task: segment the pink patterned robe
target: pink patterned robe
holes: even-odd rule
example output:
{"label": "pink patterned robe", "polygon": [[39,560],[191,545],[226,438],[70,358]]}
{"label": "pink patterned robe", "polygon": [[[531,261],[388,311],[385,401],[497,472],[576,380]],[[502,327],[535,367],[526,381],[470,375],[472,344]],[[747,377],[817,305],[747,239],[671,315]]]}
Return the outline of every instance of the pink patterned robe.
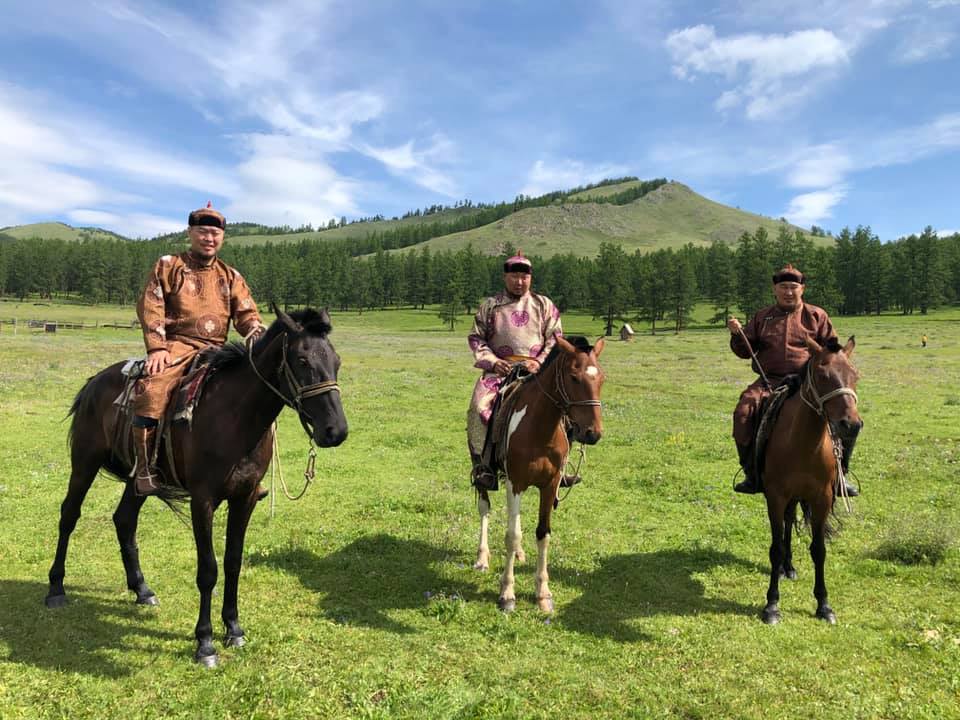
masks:
{"label": "pink patterned robe", "polygon": [[530,291],[518,299],[503,290],[483,302],[476,315],[472,332],[468,335],[468,344],[475,357],[474,366],[484,371],[475,386],[468,412],[468,442],[471,452],[479,454],[483,446],[486,425],[490,418],[493,403],[502,380],[492,369],[497,359],[512,359],[533,358],[542,363],[556,343],[555,334],[563,335],[559,310],[548,297]]}

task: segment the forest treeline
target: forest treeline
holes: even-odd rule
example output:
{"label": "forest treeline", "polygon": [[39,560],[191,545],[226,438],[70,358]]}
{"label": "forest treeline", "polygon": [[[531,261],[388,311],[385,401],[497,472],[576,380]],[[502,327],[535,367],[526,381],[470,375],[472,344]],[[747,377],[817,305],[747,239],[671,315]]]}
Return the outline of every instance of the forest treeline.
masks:
{"label": "forest treeline", "polygon": [[[783,225],[774,237],[761,227],[730,245],[718,242],[708,246],[628,253],[619,245],[605,243],[594,259],[567,254],[534,259],[534,288],[549,295],[561,309],[584,309],[605,320],[609,332],[617,321],[648,320],[656,328],[683,329],[696,303],[707,302],[717,311],[714,320],[720,323],[731,312],[745,317],[771,302],[771,276],[774,270],[790,262],[808,274],[805,299],[835,314],[854,315],[894,311],[909,314],[960,301],[960,233],[940,239],[932,229],[884,244],[865,226],[841,231],[830,246],[815,245],[810,238]],[[223,247],[222,257],[240,270],[260,301],[274,300],[288,307],[308,305],[360,311],[379,308],[439,305],[441,319],[453,325],[490,293],[502,287],[502,262],[515,248],[505,246],[496,258],[467,247],[458,251],[431,252],[428,247],[388,253],[381,247],[369,256],[357,258],[349,242],[304,242]],[[0,238],[0,295],[16,297],[77,298],[90,303],[134,304],[157,257],[186,250],[185,235],[146,241],[99,239],[71,242],[61,240]]]}

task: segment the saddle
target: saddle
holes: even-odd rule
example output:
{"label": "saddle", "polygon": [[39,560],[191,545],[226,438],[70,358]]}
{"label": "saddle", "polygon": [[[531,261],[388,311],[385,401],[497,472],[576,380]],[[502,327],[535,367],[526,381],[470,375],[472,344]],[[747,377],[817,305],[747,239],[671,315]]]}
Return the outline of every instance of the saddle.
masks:
{"label": "saddle", "polygon": [[798,375],[787,375],[783,380],[772,392],[773,393],[763,399],[757,413],[759,419],[754,437],[752,449],[754,457],[754,471],[759,484],[762,488],[765,466],[765,453],[768,442],[780,413],[784,402],[798,391],[802,384],[802,378]]}
{"label": "saddle", "polygon": [[[159,423],[158,432],[160,440],[154,446],[151,464],[157,466],[157,458],[161,444],[165,447],[170,470],[177,485],[182,485],[176,475],[170,439],[172,423],[185,421],[192,429],[192,418],[206,383],[212,375],[210,361],[217,348],[210,348],[201,351],[195,356],[189,368],[181,378],[172,399]],[[145,360],[141,358],[130,358],[120,371],[126,378],[122,391],[114,401],[118,414],[113,445],[113,455],[131,467],[135,464],[132,444],[133,399],[136,394],[137,383],[144,376]]]}
{"label": "saddle", "polygon": [[516,400],[516,391],[535,376],[522,364],[518,363],[512,367],[511,371],[503,380],[491,410],[491,415],[487,425],[484,447],[481,455],[482,461],[498,478],[505,472],[507,437],[509,430],[509,418]]}

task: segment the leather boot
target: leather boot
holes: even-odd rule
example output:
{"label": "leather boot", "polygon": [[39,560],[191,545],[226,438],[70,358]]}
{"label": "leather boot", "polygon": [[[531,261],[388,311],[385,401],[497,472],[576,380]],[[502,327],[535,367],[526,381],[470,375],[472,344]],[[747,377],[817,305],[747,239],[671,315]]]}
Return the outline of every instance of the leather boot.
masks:
{"label": "leather boot", "polygon": [[737,444],[740,463],[744,473],[744,479],[733,487],[737,493],[754,494],[762,491],[755,475],[754,466],[754,454],[752,446],[744,446]]}
{"label": "leather boot", "polygon": [[572,475],[566,475],[566,474],[561,477],[560,487],[567,488],[573,487],[574,485],[578,484],[582,481],[582,477],[578,474]]}
{"label": "leather boot", "polygon": [[136,473],[134,479],[134,488],[137,495],[144,496],[155,494],[159,490],[160,484],[157,472],[150,464],[157,432],[157,427],[146,427],[132,426],[136,463]]}

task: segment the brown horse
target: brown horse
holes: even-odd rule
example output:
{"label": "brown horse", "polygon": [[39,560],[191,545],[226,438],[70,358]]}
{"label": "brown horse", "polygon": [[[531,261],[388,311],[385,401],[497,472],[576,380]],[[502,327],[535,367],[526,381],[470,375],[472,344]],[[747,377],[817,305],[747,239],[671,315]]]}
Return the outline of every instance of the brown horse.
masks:
{"label": "brown horse", "polygon": [[834,340],[822,347],[809,338],[806,342],[812,355],[803,372],[801,390],[785,401],[767,446],[765,458],[764,488],[772,536],[769,554],[771,570],[766,606],[761,617],[766,624],[779,623],[779,579],[782,574],[791,580],[797,577],[792,563],[791,536],[797,504],[800,503],[812,534],[810,552],[815,568],[814,595],[817,601],[816,617],[833,624],[837,618],[827,602],[827,592],[824,579],[825,539],[829,531],[828,520],[834,504],[840,465],[840,451],[835,446],[835,439],[852,447],[863,425],[857,410],[856,385],[859,375],[850,360],[856,341],[851,337],[843,348]]}
{"label": "brown horse", "polygon": [[[538,607],[545,612],[553,612],[553,600],[548,585],[547,559],[550,531],[550,520],[570,446],[568,435],[579,442],[592,445],[599,441],[602,434],[600,391],[605,378],[597,360],[604,346],[602,337],[593,347],[582,337],[564,338],[558,335],[557,342],[538,373],[515,392],[515,398],[506,410],[510,412],[504,456],[505,486],[508,516],[505,540],[506,560],[500,585],[499,608],[507,613],[515,609],[514,562],[524,559],[521,547],[520,496],[528,487],[539,489],[539,517],[536,532],[538,551],[536,578],[536,596]],[[488,530],[490,505],[488,493],[482,489],[477,500],[482,526],[475,569],[486,570],[489,566]]]}
{"label": "brown horse", "polygon": [[[195,634],[198,645],[194,660],[209,667],[217,664],[210,617],[212,592],[217,580],[217,565],[212,536],[213,513],[224,500],[229,508],[224,559],[225,582],[222,613],[228,647],[244,645],[244,633],[238,622],[237,597],[245,531],[257,501],[256,489],[271,459],[273,422],[285,404],[295,409],[312,441],[323,448],[337,446],[347,437],[347,424],[341,404],[337,376],[340,360],[328,338],[332,323],[326,311],[305,310],[288,315],[274,308],[278,318],[249,351],[234,343],[221,348],[211,361],[212,374],[193,416],[192,429],[185,423],[173,423],[171,453],[160,451],[160,468],[167,477],[180,477],[185,488],[178,497],[189,496],[198,565],[196,581],[200,594],[200,609]],[[139,513],[146,498],[134,493],[130,464],[114,446],[120,415],[114,401],[124,388],[123,363],[114,364],[89,379],[73,401],[70,434],[72,471],[66,497],[62,503],[56,554],[49,576],[48,608],[61,607],[67,600],[63,583],[68,542],[81,513],[82,502],[101,467],[127,483],[113,518],[128,586],[136,595],[137,604],[157,605],[157,597],[146,583],[140,567],[136,533]],[[163,498],[172,504],[177,498],[178,492],[164,487]],[[177,471],[171,472],[170,455]]]}

